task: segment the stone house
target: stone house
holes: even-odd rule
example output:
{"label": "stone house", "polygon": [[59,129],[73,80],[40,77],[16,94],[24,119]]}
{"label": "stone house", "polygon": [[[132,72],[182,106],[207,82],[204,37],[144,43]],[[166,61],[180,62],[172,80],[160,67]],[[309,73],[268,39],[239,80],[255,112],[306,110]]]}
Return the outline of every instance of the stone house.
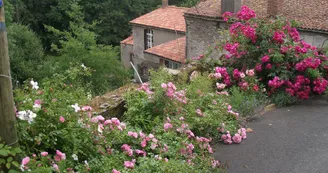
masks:
{"label": "stone house", "polygon": [[172,69],[178,69],[185,60],[185,36],[186,28],[184,14],[188,9],[188,8],[177,7],[168,5],[168,0],[162,0],[162,7],[135,19],[129,22],[132,26],[132,35],[121,42],[121,58],[125,67],[131,67],[130,62],[132,62],[138,71],[143,81],[148,79],[148,69],[153,68],[157,68],[162,65]]}
{"label": "stone house", "polygon": [[[242,5],[247,5],[257,13],[257,17],[264,18],[280,15],[290,19],[294,19],[302,24],[299,29],[302,39],[311,44],[321,48],[328,45],[328,11],[328,0],[232,0],[201,0],[199,4],[191,8],[185,8],[168,6],[168,0],[162,0],[162,7],[156,10],[131,21],[133,35],[121,42],[121,55],[122,61],[126,67],[130,67],[129,61],[132,61],[137,67],[144,79],[147,79],[147,70],[150,68],[157,68],[162,65],[164,65],[169,68],[176,69],[188,59],[199,56],[207,51],[209,47],[215,47],[216,41],[222,38],[219,31],[228,28],[221,15],[225,12],[238,12]],[[223,52],[213,52],[211,57],[215,58],[220,56]]]}

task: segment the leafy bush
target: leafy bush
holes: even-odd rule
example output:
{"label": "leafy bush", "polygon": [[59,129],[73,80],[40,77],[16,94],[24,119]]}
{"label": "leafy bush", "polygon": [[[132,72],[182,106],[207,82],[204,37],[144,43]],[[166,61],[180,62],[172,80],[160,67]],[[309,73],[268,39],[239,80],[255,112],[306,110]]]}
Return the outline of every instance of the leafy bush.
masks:
{"label": "leafy bush", "polygon": [[248,117],[252,116],[253,115],[263,108],[267,105],[266,95],[264,93],[260,92],[247,92],[243,90],[239,90],[241,89],[238,87],[233,87],[229,89],[231,93],[231,96],[229,100],[230,105],[234,105],[233,106],[237,111],[237,112],[241,114],[241,116]]}
{"label": "leafy bush", "polygon": [[217,67],[216,74],[217,79],[223,77],[223,80],[220,86],[232,87],[230,86],[238,85],[243,91],[243,87],[248,87],[249,82],[244,80],[245,70],[251,70],[256,73],[256,76],[259,81],[259,86],[263,85],[266,89],[269,96],[279,95],[273,99],[286,99],[280,101],[276,100],[281,105],[295,100],[285,97],[281,97],[285,94],[278,94],[282,91],[299,100],[308,99],[310,94],[323,94],[327,88],[328,84],[327,78],[328,70],[327,57],[319,52],[317,48],[300,39],[300,35],[296,28],[299,25],[293,21],[289,21],[283,18],[271,19],[262,19],[256,18],[255,12],[244,5],[237,14],[228,12],[223,15],[225,21],[227,21],[230,25],[228,38],[221,40],[216,48],[225,52],[224,56],[221,60],[223,66]]}
{"label": "leafy bush", "polygon": [[292,105],[296,103],[297,103],[298,100],[294,97],[293,97],[287,93],[283,92],[278,92],[271,95],[271,99],[272,103],[273,103],[278,107],[282,107]]}
{"label": "leafy bush", "polygon": [[[205,74],[205,76],[200,75],[194,79],[189,83],[184,83],[175,85],[174,77],[168,74],[163,70],[159,70],[158,72],[152,71],[149,83],[152,85],[144,84],[138,90],[129,93],[125,96],[127,111],[124,115],[123,119],[149,132],[157,128],[158,122],[161,122],[168,117],[173,118],[182,118],[188,125],[191,131],[196,135],[202,135],[206,134],[207,137],[217,138],[221,137],[216,129],[222,124],[227,124],[226,128],[232,132],[237,131],[237,123],[235,114],[228,111],[228,98],[217,94],[214,87],[215,80],[206,76],[209,76]],[[168,78],[170,82],[167,82]]]}
{"label": "leafy bush", "polygon": [[37,80],[42,79],[43,75],[40,71],[40,67],[41,68],[45,59],[42,45],[40,40],[35,33],[26,26],[19,24],[11,24],[8,28],[9,53],[11,65],[11,74],[14,79],[20,82],[22,82],[32,77]]}
{"label": "leafy bush", "polygon": [[[208,112],[213,111],[212,115],[198,118],[194,110],[189,113],[191,118],[187,117],[188,111],[182,112],[180,116],[173,114],[173,107],[163,111],[161,114],[157,114],[158,118],[147,126],[143,126],[143,122],[154,119],[154,113],[151,117],[141,116],[145,113],[154,111],[154,107],[148,106],[152,104],[158,107],[159,102],[165,107],[169,105],[177,105],[178,103],[165,95],[166,91],[162,87],[157,91],[150,91],[146,84],[142,86],[141,90],[127,94],[132,103],[145,104],[145,108],[141,106],[136,109],[130,104],[128,108],[141,120],[125,118],[123,122],[116,118],[106,118],[94,113],[87,103],[90,99],[89,94],[84,89],[84,78],[91,75],[92,70],[77,65],[72,67],[63,74],[56,74],[51,78],[41,81],[40,86],[34,79],[28,82],[20,89],[15,89],[15,100],[17,109],[18,127],[20,144],[25,156],[20,166],[22,171],[40,172],[71,172],[75,171],[100,173],[105,172],[211,172],[221,172],[220,163],[209,155],[214,152],[210,144],[212,140],[208,134],[204,134],[204,129],[193,133],[192,128],[196,129],[202,125],[211,125],[213,131],[224,118],[212,121],[216,118],[224,117],[227,113],[219,105]],[[210,95],[202,104],[205,109],[207,103],[215,97]],[[158,99],[152,100],[152,95],[158,95]],[[222,109],[223,113],[215,112],[218,108]]]}
{"label": "leafy bush", "polygon": [[14,173],[16,169],[18,169],[20,165],[17,161],[15,161],[17,157],[22,151],[19,147],[14,147],[3,144],[0,138],[0,173],[4,173],[4,170],[8,171],[10,173]]}
{"label": "leafy bush", "polygon": [[73,4],[69,13],[69,15],[72,20],[69,26],[69,31],[61,31],[49,26],[45,27],[50,31],[54,33],[60,40],[58,45],[52,44],[52,50],[59,56],[52,57],[50,63],[57,67],[50,70],[48,68],[48,73],[62,72],[70,68],[70,63],[67,62],[82,64],[93,69],[92,74],[92,78],[85,78],[85,82],[91,81],[91,90],[94,95],[102,94],[107,91],[115,89],[123,85],[130,76],[129,72],[123,67],[119,60],[119,48],[110,46],[100,45],[96,44],[96,33],[89,31],[90,28],[94,27],[95,23],[91,25],[88,24],[83,21],[83,15],[80,8],[77,4]]}

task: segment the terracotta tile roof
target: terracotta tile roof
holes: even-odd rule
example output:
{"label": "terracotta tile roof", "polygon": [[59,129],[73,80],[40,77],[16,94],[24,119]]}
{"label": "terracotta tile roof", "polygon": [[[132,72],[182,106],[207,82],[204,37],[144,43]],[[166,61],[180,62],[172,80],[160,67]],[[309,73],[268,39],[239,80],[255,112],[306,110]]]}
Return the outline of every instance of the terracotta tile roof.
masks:
{"label": "terracotta tile roof", "polygon": [[151,12],[137,18],[131,21],[130,22],[130,23],[143,25],[155,27],[167,29],[180,31],[184,32],[186,31],[186,27],[185,20],[183,15],[189,8],[178,7],[172,6],[167,6],[169,7],[161,8],[157,9]]}
{"label": "terracotta tile roof", "polygon": [[145,52],[165,58],[178,62],[180,62],[184,63],[185,61],[186,42],[186,37],[182,37],[175,40],[167,42],[145,50]]}
{"label": "terracotta tile roof", "polygon": [[[284,0],[283,9],[281,12],[282,15],[289,19],[293,19],[303,24],[302,25],[301,28],[316,30],[328,31],[328,11],[327,13],[328,5],[328,0]],[[186,13],[192,15],[203,16],[217,18],[221,18],[221,0],[206,0],[201,2],[197,5],[189,9]],[[268,17],[268,0],[242,0],[242,5],[246,5],[253,9],[257,14],[258,17]]]}
{"label": "terracotta tile roof", "polygon": [[120,42],[122,44],[126,44],[133,45],[134,43],[133,36],[132,35]]}
{"label": "terracotta tile roof", "polygon": [[283,15],[290,19],[293,19],[302,23],[302,28],[309,29],[328,31],[328,10],[327,12],[328,6],[328,1],[326,0],[285,0],[284,5],[283,11]]}

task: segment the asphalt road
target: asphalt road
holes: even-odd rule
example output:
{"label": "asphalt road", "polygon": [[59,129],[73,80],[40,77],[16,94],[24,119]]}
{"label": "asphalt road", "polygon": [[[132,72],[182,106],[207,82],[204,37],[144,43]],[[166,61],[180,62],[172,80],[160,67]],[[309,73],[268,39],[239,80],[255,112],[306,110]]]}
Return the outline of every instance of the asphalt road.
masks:
{"label": "asphalt road", "polygon": [[253,129],[253,133],[248,133],[247,139],[240,144],[228,145],[220,144],[216,149],[214,156],[222,162],[226,162],[229,166],[228,173],[328,173],[328,102],[321,98],[315,98],[297,105],[289,107],[274,110],[265,114],[253,121],[248,123],[248,127]]}

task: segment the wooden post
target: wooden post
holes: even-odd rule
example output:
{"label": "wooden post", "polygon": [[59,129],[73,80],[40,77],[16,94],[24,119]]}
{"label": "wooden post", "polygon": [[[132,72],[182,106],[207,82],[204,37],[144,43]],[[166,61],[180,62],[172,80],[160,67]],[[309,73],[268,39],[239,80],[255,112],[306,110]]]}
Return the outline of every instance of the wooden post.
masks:
{"label": "wooden post", "polygon": [[5,21],[4,0],[2,0],[3,4],[1,5],[0,12],[0,136],[6,144],[16,146],[17,142],[17,133],[15,125],[16,120],[15,116],[14,107],[13,93],[12,88],[12,81],[10,75],[10,67],[8,49],[8,45]]}

